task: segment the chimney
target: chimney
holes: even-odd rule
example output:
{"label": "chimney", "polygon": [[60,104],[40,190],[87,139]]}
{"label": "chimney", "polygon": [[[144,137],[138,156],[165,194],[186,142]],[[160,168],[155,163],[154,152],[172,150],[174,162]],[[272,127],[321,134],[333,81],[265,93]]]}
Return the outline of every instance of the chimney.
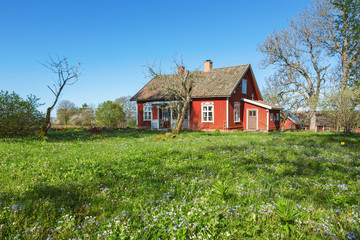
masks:
{"label": "chimney", "polygon": [[206,60],[204,63],[204,72],[208,72],[212,70],[212,66],[213,62],[210,60]]}
{"label": "chimney", "polygon": [[178,74],[182,74],[184,72],[185,68],[184,66],[178,66]]}

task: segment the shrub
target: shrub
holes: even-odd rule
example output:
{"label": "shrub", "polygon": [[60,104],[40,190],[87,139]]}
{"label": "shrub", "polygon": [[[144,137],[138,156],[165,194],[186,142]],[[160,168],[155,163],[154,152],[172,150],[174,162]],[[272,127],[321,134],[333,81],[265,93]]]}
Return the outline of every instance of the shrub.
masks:
{"label": "shrub", "polygon": [[85,131],[83,130],[89,130],[90,128],[91,127],[75,126],[51,126],[51,130],[54,131],[69,131],[73,130],[77,131],[81,130]]}
{"label": "shrub", "polygon": [[127,125],[127,126],[131,128],[135,128],[136,126],[136,120],[128,120]]}
{"label": "shrub", "polygon": [[96,110],[95,113],[96,120],[99,126],[103,127],[112,128],[116,128],[120,126],[120,124],[124,122],[125,114],[123,111],[123,108],[114,102],[110,101],[107,101],[100,104],[99,105]]}
{"label": "shrub", "polygon": [[32,95],[28,96],[26,100],[22,99],[18,94],[14,93],[9,94],[8,91],[0,91],[0,136],[3,137],[26,136],[36,134],[40,129],[42,123],[44,119],[44,115],[36,108],[41,104],[37,103],[39,99]]}
{"label": "shrub", "polygon": [[101,128],[99,127],[93,127],[88,130],[88,131],[94,134],[101,134],[103,132]]}

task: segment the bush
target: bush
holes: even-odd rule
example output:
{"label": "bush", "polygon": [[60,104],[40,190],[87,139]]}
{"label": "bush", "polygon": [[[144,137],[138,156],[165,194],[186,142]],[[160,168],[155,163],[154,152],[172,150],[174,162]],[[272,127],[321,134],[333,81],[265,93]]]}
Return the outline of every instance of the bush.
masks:
{"label": "bush", "polygon": [[114,102],[110,101],[105,101],[107,102],[100,103],[95,112],[95,117],[98,125],[102,127],[113,128],[117,128],[124,122],[125,114],[123,111],[123,108]]}
{"label": "bush", "polygon": [[32,95],[28,96],[26,100],[22,99],[18,94],[14,93],[9,94],[8,91],[0,91],[0,137],[28,136],[36,134],[40,129],[41,125],[44,120],[44,116],[37,108],[41,104],[37,103],[39,99]]}
{"label": "bush", "polygon": [[51,130],[54,131],[64,131],[79,130],[89,130],[90,128],[91,127],[75,126],[51,126]]}
{"label": "bush", "polygon": [[136,128],[136,120],[128,120],[127,123],[127,127],[134,128]]}
{"label": "bush", "polygon": [[103,132],[101,128],[99,127],[93,127],[88,130],[88,131],[94,134],[101,134]]}

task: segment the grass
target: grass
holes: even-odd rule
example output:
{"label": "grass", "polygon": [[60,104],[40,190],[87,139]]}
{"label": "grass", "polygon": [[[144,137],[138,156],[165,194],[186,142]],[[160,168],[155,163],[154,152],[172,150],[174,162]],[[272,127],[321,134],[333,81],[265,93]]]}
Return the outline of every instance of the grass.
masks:
{"label": "grass", "polygon": [[244,133],[186,132],[175,138],[159,138],[160,132],[127,130],[123,131],[108,131],[95,136],[85,131],[53,132],[46,138],[0,139],[0,239],[213,239],[360,239],[359,203],[360,199],[360,136],[335,133]]}

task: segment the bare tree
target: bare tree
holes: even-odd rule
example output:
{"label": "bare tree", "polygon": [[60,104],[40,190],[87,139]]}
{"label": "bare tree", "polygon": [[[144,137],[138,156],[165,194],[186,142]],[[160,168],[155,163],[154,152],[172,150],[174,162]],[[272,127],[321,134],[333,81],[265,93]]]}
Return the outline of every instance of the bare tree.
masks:
{"label": "bare tree", "polygon": [[57,103],[62,91],[66,85],[71,85],[75,83],[81,74],[80,69],[80,64],[79,62],[74,65],[69,65],[67,57],[54,59],[50,57],[50,59],[43,65],[56,75],[56,79],[52,86],[47,86],[53,94],[54,94],[55,98],[51,106],[47,108],[46,117],[44,122],[42,125],[40,133],[41,136],[46,136],[48,130],[51,126],[50,119],[51,111],[53,110]]}
{"label": "bare tree", "polygon": [[286,122],[289,117],[291,113],[297,111],[302,105],[303,99],[297,99],[287,94],[281,94],[286,91],[285,87],[281,85],[277,85],[273,82],[276,82],[276,77],[269,77],[266,81],[266,88],[263,89],[262,94],[264,101],[271,103],[275,105],[281,106],[285,108],[285,110],[281,111],[281,121],[282,129],[280,130],[284,131]]}
{"label": "bare tree", "polygon": [[336,129],[338,131],[350,132],[360,126],[360,112],[359,110],[360,106],[359,102],[360,94],[360,89],[345,89],[340,92],[337,87],[332,87],[326,92],[324,97],[322,101],[322,107],[324,111],[324,114]]}
{"label": "bare tree", "polygon": [[291,20],[288,28],[281,31],[274,31],[263,43],[258,46],[258,50],[265,55],[265,59],[259,64],[264,67],[275,66],[276,72],[272,79],[272,84],[282,86],[282,91],[278,94],[289,99],[293,98],[299,101],[303,101],[306,107],[310,108],[310,129],[315,131],[316,121],[316,112],[321,91],[324,84],[329,66],[328,62],[323,60],[327,58],[319,39],[319,31],[318,27],[311,17],[314,12],[310,9],[299,14],[295,19]]}
{"label": "bare tree", "polygon": [[129,96],[125,97],[121,97],[116,99],[115,102],[116,103],[123,107],[123,110],[125,114],[125,117],[127,121],[132,120],[136,118],[136,103],[130,101],[131,97],[132,96]]}
{"label": "bare tree", "polygon": [[170,108],[177,113],[177,122],[172,134],[179,134],[183,123],[187,113],[191,100],[191,95],[194,84],[195,77],[199,77],[196,71],[190,71],[185,69],[182,57],[180,61],[173,60],[175,67],[174,74],[170,75],[164,75],[161,68],[161,63],[154,62],[153,64],[147,66],[148,73],[148,77],[157,77],[162,78],[162,86],[165,99],[171,101],[169,105]]}

